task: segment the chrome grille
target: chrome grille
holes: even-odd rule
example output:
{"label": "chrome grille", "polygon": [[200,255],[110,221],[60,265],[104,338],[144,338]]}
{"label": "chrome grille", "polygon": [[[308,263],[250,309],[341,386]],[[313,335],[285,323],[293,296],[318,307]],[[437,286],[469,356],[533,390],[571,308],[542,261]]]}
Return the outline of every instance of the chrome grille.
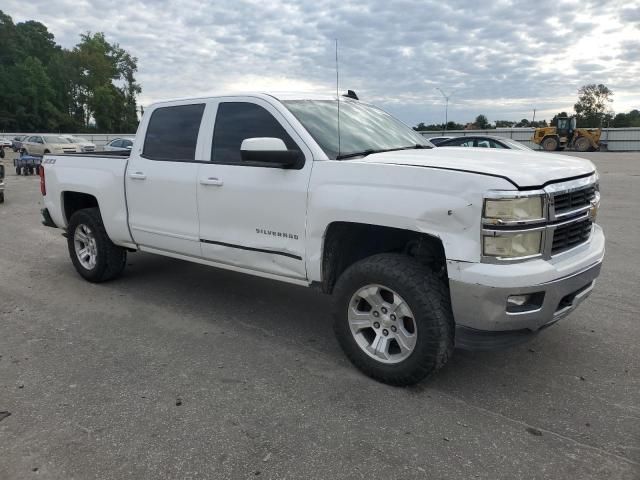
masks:
{"label": "chrome grille", "polygon": [[553,199],[556,215],[560,215],[577,210],[589,207],[591,202],[596,197],[596,186],[592,184],[586,187],[577,190],[565,192],[560,192],[553,195]]}
{"label": "chrome grille", "polygon": [[582,220],[562,225],[554,229],[553,233],[553,237],[551,250],[551,254],[554,255],[570,249],[579,245],[587,241],[590,236],[592,228],[592,222],[590,218],[587,218]]}

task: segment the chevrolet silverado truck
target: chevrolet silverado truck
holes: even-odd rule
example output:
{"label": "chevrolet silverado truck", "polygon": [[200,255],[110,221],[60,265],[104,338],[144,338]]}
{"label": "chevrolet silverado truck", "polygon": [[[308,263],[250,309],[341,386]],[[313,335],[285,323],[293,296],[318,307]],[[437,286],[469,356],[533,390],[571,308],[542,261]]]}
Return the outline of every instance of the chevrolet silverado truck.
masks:
{"label": "chevrolet silverado truck", "polygon": [[605,251],[603,230],[594,222],[600,201],[598,175],[591,161],[562,155],[510,150],[461,148],[433,149],[428,140],[377,107],[350,98],[297,95],[247,94],[156,103],[145,111],[131,151],[107,154],[45,155],[41,172],[44,225],[65,229],[71,261],[79,274],[90,282],[105,282],[122,274],[128,252],[147,252],[316,288],[334,295],[334,329],[341,347],[355,366],[379,381],[397,385],[414,384],[445,365],[456,347],[476,350],[503,347],[525,341],[573,311],[592,291]]}

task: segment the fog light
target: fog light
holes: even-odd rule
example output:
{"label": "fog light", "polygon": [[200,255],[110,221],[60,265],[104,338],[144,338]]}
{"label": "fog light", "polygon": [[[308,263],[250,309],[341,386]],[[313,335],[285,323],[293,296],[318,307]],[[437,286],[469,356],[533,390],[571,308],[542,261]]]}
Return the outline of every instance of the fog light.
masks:
{"label": "fog light", "polygon": [[534,292],[536,293],[512,295],[507,298],[506,307],[506,311],[509,313],[520,313],[538,310],[542,307],[544,296],[544,292]]}

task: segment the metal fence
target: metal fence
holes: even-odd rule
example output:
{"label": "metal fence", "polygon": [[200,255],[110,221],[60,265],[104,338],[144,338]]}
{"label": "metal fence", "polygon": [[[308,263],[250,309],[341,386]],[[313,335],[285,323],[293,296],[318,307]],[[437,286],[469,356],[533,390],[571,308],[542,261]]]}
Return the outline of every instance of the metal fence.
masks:
{"label": "metal fence", "polygon": [[[518,141],[534,149],[539,149],[540,147],[531,141],[534,130],[533,128],[498,128],[500,129],[478,130],[450,130],[446,132],[438,131],[425,131],[419,132],[427,138],[444,135],[453,136],[482,135],[489,135],[505,137]],[[611,151],[640,151],[640,127],[634,127],[632,128],[607,128],[603,129],[601,140],[604,149]],[[72,135],[84,138],[95,144],[99,150],[107,143],[115,138],[130,137],[135,137],[135,132],[131,134],[84,134],[80,133]],[[25,134],[26,133],[1,133],[0,137],[11,139],[17,135]],[[31,133],[32,136],[37,133]]]}
{"label": "metal fence", "polygon": [[[135,137],[135,132],[131,134],[96,134],[74,133],[68,134],[85,139],[95,144],[98,150],[101,150],[104,145],[117,138],[131,138]],[[56,133],[22,133],[18,132],[16,133],[0,133],[0,138],[5,138],[9,140],[13,139],[13,137],[20,135],[45,135],[43,134],[59,135]]]}
{"label": "metal fence", "polygon": [[[445,132],[441,131],[421,131],[420,133],[426,137],[451,136],[487,135],[505,137],[515,140],[534,149],[540,149],[540,147],[531,141],[535,128],[498,128],[500,129],[478,130],[449,130]],[[634,127],[632,128],[605,128],[602,133],[601,140],[602,149],[610,151],[640,151],[640,127]]]}

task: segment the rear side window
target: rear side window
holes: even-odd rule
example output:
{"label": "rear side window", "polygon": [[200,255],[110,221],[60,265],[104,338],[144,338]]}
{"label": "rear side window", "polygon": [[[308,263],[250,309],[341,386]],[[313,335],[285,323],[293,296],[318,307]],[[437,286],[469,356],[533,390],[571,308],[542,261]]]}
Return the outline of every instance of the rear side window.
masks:
{"label": "rear side window", "polygon": [[220,104],[217,111],[213,138],[211,160],[218,163],[241,163],[241,157],[240,149],[243,139],[259,137],[272,137],[282,139],[289,150],[301,150],[277,120],[264,108],[256,104],[244,102],[225,102]]}
{"label": "rear side window", "polygon": [[205,105],[201,104],[193,104],[158,108],[153,111],[147,129],[143,150],[143,157],[158,160],[183,161],[194,161],[199,129]]}

